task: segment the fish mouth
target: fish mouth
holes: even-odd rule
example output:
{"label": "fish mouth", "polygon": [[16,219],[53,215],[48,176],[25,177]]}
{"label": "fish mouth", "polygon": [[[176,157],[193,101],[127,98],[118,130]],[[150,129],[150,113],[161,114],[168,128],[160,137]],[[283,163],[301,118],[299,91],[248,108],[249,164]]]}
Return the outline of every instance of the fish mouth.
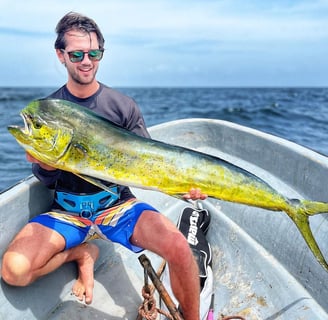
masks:
{"label": "fish mouth", "polygon": [[15,132],[19,132],[25,136],[31,136],[32,132],[32,127],[31,129],[32,121],[32,117],[29,115],[23,112],[21,112],[20,115],[22,117],[24,124],[24,126],[12,125],[8,126],[8,130],[13,133]]}
{"label": "fish mouth", "polygon": [[24,127],[22,127],[20,128],[23,134],[27,135],[31,135],[32,133],[31,127],[32,121],[32,117],[29,115],[25,113],[21,112],[20,115],[23,119],[24,123]]}

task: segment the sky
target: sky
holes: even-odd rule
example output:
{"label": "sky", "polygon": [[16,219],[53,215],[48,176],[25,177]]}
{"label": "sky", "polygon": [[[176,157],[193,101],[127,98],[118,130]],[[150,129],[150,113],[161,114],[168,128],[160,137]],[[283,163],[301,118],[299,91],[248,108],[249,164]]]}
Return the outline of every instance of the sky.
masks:
{"label": "sky", "polygon": [[27,0],[0,0],[0,62],[1,66],[0,86],[45,86],[56,87],[66,82],[67,77],[65,68],[58,62],[53,46],[55,38],[55,26],[62,16],[70,11],[80,12],[94,19],[104,34],[106,50],[97,75],[98,80],[113,87],[165,87],[169,86],[186,87],[271,87],[328,86],[328,0],[253,0],[95,0],[91,1],[79,0]]}

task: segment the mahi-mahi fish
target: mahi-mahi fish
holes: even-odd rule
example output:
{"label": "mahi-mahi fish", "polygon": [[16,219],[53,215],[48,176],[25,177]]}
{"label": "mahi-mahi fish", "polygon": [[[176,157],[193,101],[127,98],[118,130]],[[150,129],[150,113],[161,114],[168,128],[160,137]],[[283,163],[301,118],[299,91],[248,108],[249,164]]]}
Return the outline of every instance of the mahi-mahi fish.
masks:
{"label": "mahi-mahi fish", "polygon": [[36,159],[53,167],[74,173],[94,183],[100,180],[127,186],[159,191],[175,197],[180,197],[192,188],[200,188],[202,192],[217,199],[258,207],[274,211],[285,211],[296,225],[318,262],[328,271],[328,265],[311,231],[309,223],[309,216],[328,212],[328,203],[305,200],[288,199],[255,175],[220,158],[196,151],[139,136],[105,119],[86,108],[67,101],[55,99],[43,99],[33,101],[24,108],[21,112],[26,127],[9,126],[8,129],[22,147]]}

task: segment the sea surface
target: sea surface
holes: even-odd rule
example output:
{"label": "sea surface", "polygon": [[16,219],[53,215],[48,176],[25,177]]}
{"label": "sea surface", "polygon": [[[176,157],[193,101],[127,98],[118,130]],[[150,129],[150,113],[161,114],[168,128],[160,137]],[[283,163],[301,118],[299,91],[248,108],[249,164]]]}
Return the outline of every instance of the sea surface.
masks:
{"label": "sea surface", "polygon": [[[328,156],[328,88],[115,88],[118,90],[134,98],[142,110],[147,126],[178,119],[189,118],[209,118],[226,120],[266,132],[293,141]],[[16,87],[14,88],[0,88],[0,145],[1,149],[0,156],[0,192],[10,187],[31,174],[31,165],[26,161],[24,152],[7,130],[7,125],[24,125],[19,113],[31,100],[45,97],[56,88],[30,88]]]}

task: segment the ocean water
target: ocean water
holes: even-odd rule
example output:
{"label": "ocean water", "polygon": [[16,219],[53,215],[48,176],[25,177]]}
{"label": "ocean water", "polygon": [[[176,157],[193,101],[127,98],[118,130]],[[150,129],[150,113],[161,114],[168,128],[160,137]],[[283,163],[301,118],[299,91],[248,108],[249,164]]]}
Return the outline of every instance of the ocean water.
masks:
{"label": "ocean water", "polygon": [[[147,126],[178,119],[189,118],[207,118],[227,120],[272,134],[300,144],[328,156],[328,88],[116,88],[120,91],[134,98],[142,110]],[[25,159],[25,153],[12,136],[7,132],[7,126],[14,124],[23,125],[23,121],[19,115],[20,110],[34,99],[45,97],[56,88],[23,88],[0,88],[0,145],[1,149],[0,156],[0,192],[4,190],[31,174],[31,165]]]}

